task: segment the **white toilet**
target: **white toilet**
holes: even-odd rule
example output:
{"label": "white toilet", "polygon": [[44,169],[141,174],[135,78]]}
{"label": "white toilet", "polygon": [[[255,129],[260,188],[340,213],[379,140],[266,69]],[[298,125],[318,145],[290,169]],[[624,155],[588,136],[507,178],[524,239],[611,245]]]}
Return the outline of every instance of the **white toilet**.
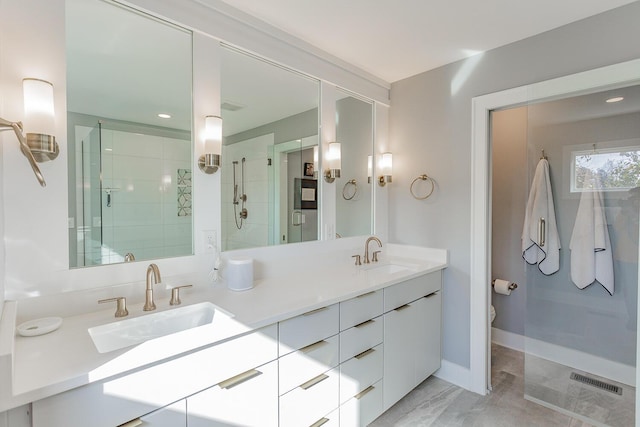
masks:
{"label": "white toilet", "polygon": [[494,320],[496,316],[496,312],[494,307],[492,304],[490,308],[491,323],[493,323]]}

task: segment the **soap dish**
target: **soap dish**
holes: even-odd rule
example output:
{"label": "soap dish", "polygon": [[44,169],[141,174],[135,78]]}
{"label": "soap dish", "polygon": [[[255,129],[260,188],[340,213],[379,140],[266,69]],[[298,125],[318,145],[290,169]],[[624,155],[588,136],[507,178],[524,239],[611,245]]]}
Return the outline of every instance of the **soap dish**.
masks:
{"label": "soap dish", "polygon": [[17,330],[20,335],[26,337],[43,335],[52,332],[56,330],[61,326],[62,322],[62,318],[58,317],[46,317],[48,318],[43,318],[31,320],[23,323],[17,326]]}

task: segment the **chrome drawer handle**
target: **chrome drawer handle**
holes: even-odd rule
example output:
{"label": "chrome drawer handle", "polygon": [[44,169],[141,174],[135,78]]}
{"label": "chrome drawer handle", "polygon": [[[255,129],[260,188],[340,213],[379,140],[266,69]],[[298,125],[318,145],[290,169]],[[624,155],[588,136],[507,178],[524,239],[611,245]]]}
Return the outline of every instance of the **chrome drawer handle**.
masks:
{"label": "chrome drawer handle", "polygon": [[354,356],[357,359],[361,359],[374,352],[375,352],[375,348],[371,348],[367,350]]}
{"label": "chrome drawer handle", "polygon": [[405,305],[395,308],[394,311],[401,311],[406,309],[410,307],[410,305],[409,304],[405,304]]}
{"label": "chrome drawer handle", "polygon": [[546,222],[544,218],[540,218],[539,221],[539,241],[538,243],[540,247],[544,247],[545,243],[546,227]]}
{"label": "chrome drawer handle", "polygon": [[355,298],[361,298],[371,295],[375,293],[375,291],[371,291],[364,294],[360,295],[359,295]]}
{"label": "chrome drawer handle", "polygon": [[317,342],[304,347],[299,350],[304,353],[309,353],[329,343],[323,340],[321,340]]}
{"label": "chrome drawer handle", "polygon": [[301,388],[304,390],[307,390],[330,377],[326,374],[322,374],[306,382],[299,386]]}
{"label": "chrome drawer handle", "polygon": [[217,385],[222,389],[230,389],[241,384],[242,383],[250,380],[262,374],[263,372],[253,369],[237,375],[221,382]]}
{"label": "chrome drawer handle", "polygon": [[365,321],[354,326],[356,328],[360,328],[366,326],[370,324],[375,323],[375,320],[371,319]]}
{"label": "chrome drawer handle", "polygon": [[321,418],[321,419],[317,421],[308,427],[319,427],[325,424],[330,421],[328,418]]}
{"label": "chrome drawer handle", "polygon": [[328,307],[323,307],[321,308],[320,308],[304,313],[303,316],[307,316],[315,314],[322,311],[328,310]]}
{"label": "chrome drawer handle", "polygon": [[359,400],[360,399],[373,390],[374,390],[375,387],[373,385],[366,388],[366,389],[354,396],[355,398]]}

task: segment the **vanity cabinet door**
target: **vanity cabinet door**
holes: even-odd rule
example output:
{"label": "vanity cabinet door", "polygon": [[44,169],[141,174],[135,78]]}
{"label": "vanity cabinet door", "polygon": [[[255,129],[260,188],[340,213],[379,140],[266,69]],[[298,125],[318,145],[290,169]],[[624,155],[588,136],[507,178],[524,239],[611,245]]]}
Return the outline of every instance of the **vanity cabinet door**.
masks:
{"label": "vanity cabinet door", "polygon": [[187,427],[186,408],[186,401],[184,399],[155,411],[139,418],[143,426],[154,427]]}
{"label": "vanity cabinet door", "polygon": [[384,315],[384,380],[383,384],[384,408],[385,411],[398,401],[414,387],[415,382],[414,363],[416,347],[415,342],[415,336],[416,308],[409,304],[405,304],[389,312]]}
{"label": "vanity cabinet door", "polygon": [[187,423],[189,427],[237,426],[250,427],[278,427],[278,369],[277,360],[267,364],[231,378],[192,396],[187,399]]}
{"label": "vanity cabinet door", "polygon": [[417,334],[416,345],[416,362],[415,366],[416,378],[416,386],[441,367],[441,292],[435,292],[416,301],[412,304],[417,310],[418,321],[416,330]]}

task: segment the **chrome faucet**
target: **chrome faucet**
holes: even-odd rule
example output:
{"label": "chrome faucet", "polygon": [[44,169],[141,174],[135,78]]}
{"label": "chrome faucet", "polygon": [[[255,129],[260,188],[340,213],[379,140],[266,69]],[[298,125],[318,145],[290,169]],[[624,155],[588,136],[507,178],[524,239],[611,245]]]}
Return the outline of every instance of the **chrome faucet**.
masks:
{"label": "chrome faucet", "polygon": [[156,264],[153,263],[148,266],[146,274],[146,288],[145,303],[143,309],[145,311],[151,311],[156,309],[153,297],[153,284],[161,283],[161,278],[159,269]]}
{"label": "chrome faucet", "polygon": [[[365,245],[364,261],[362,261],[366,264],[370,264],[369,255],[369,245],[370,241],[374,240],[378,243],[379,247],[382,247],[382,243],[378,237],[372,236],[367,239]],[[374,257],[374,261],[377,261],[377,258]]]}

